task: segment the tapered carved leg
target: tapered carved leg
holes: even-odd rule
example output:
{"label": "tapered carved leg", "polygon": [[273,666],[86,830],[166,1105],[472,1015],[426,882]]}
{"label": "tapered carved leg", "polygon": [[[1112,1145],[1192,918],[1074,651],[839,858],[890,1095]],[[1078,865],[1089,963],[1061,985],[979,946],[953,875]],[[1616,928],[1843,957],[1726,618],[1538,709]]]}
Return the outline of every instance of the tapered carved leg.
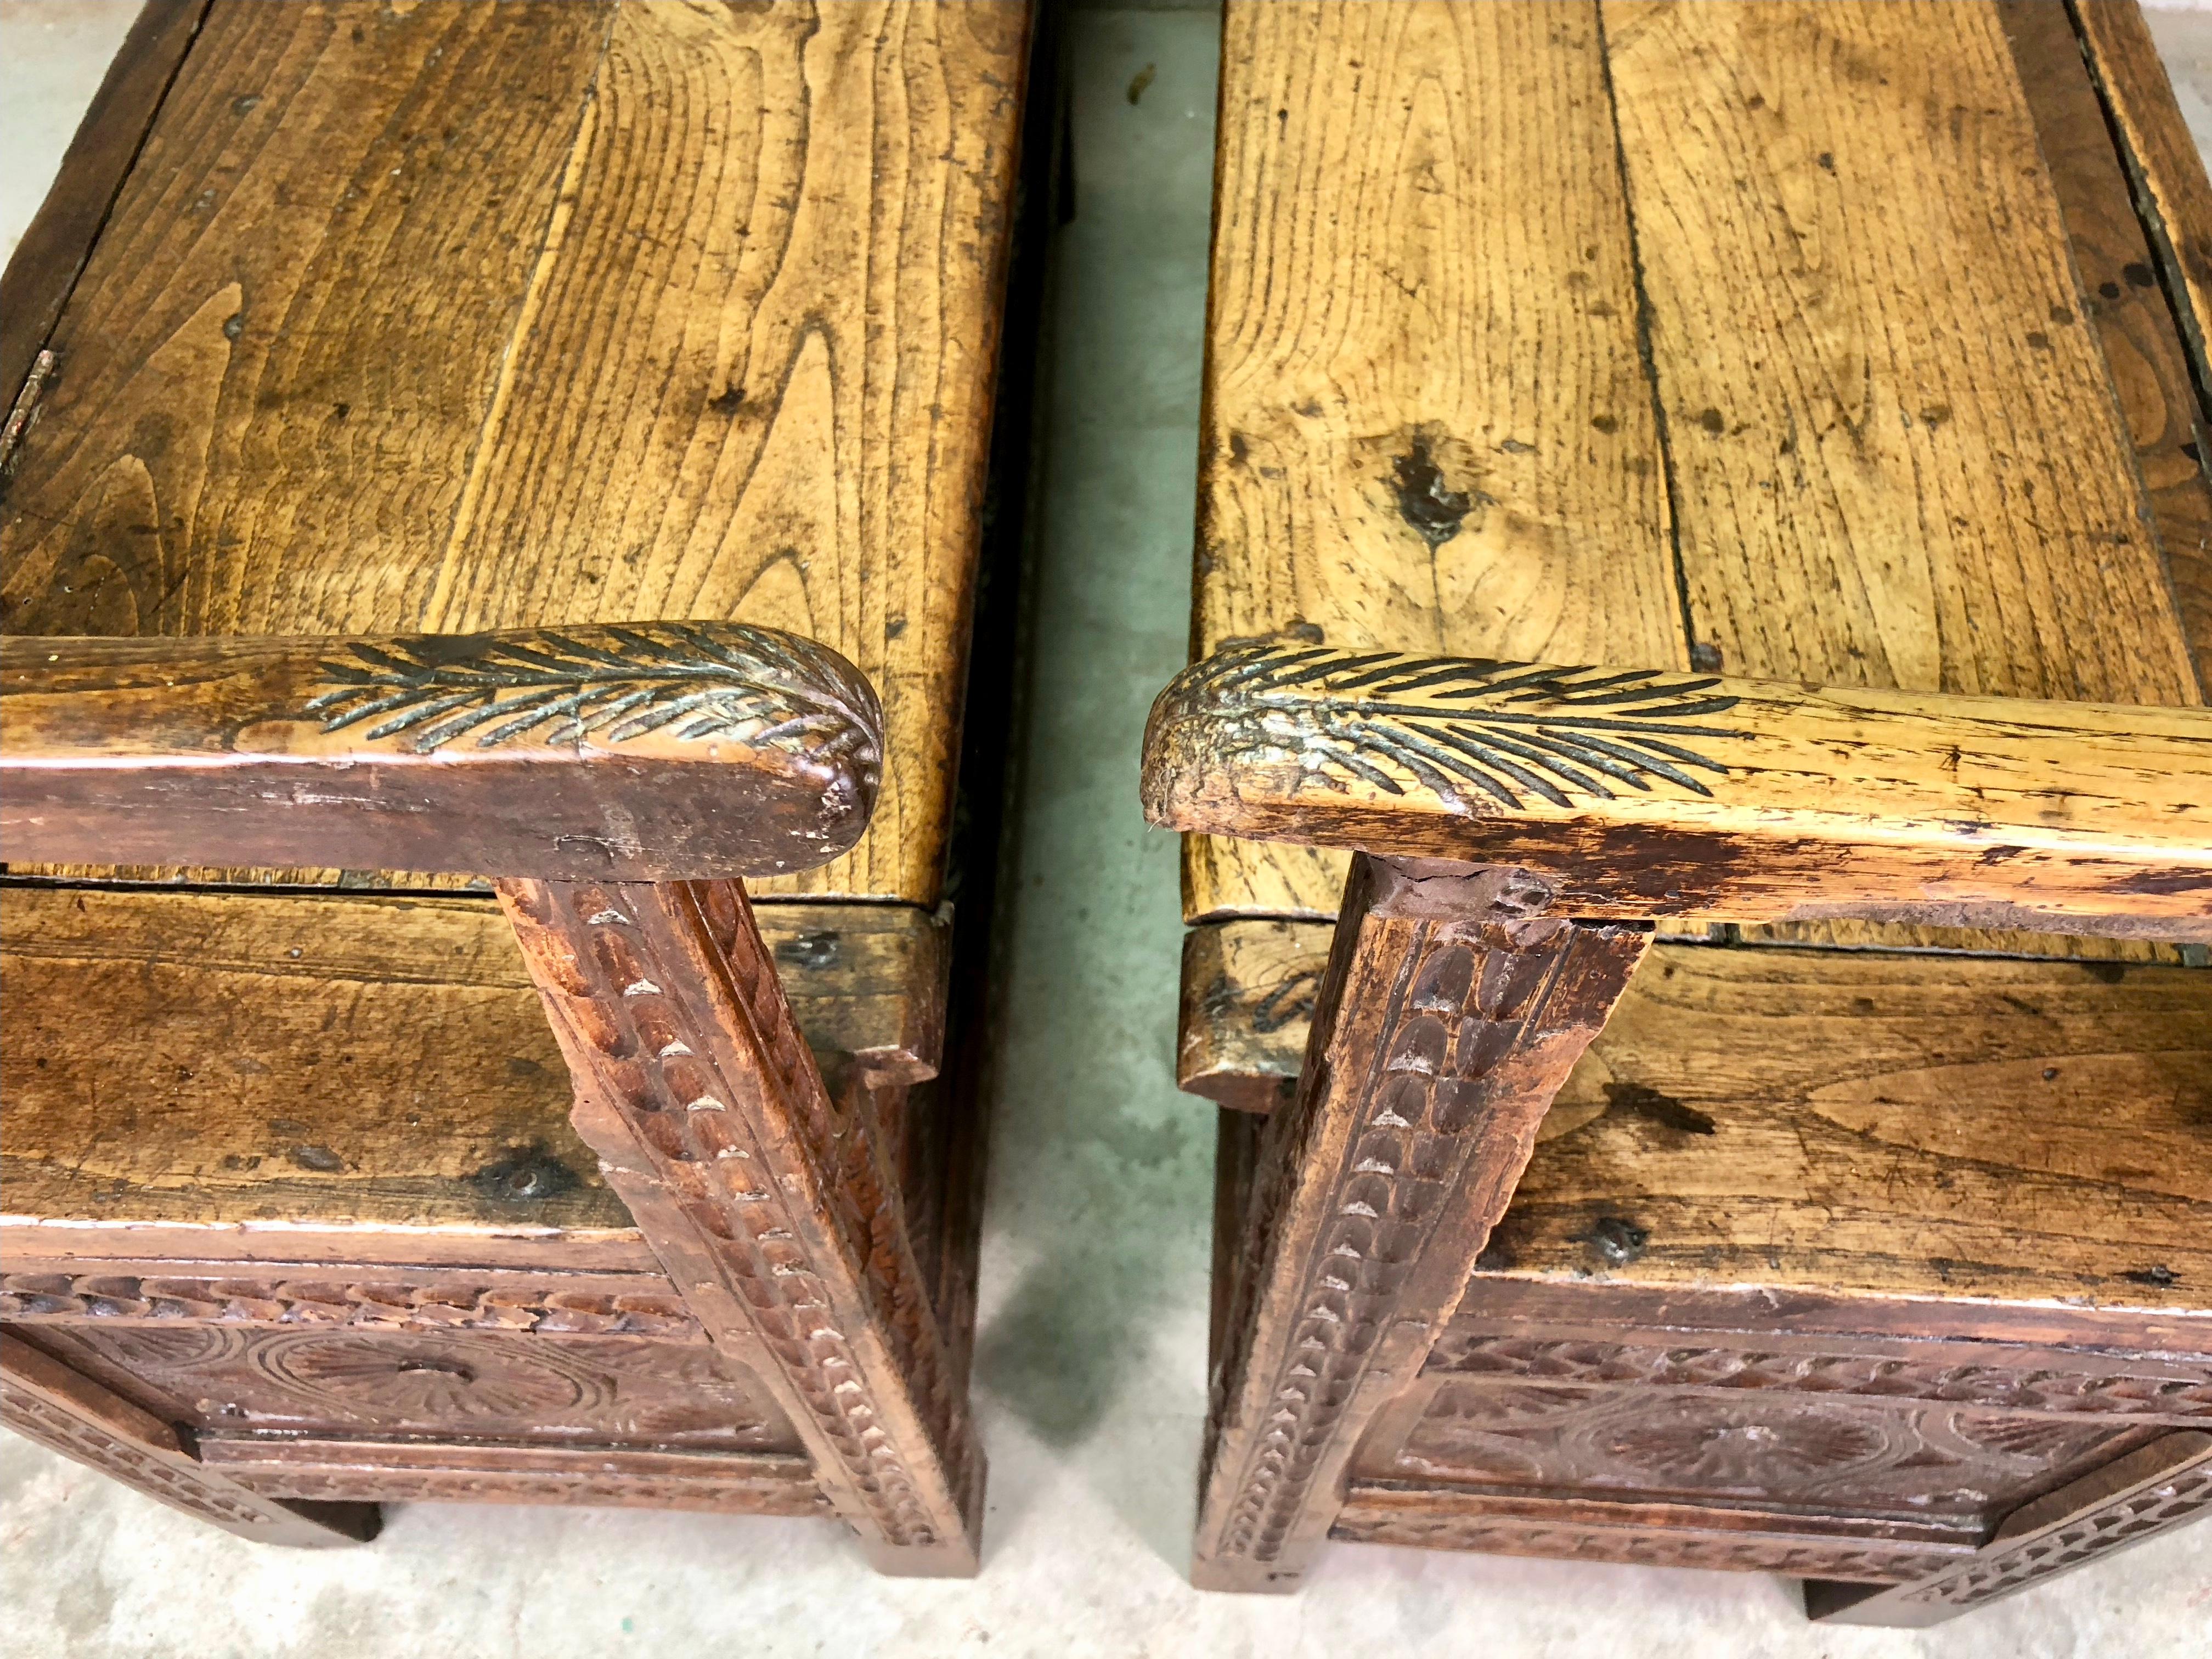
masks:
{"label": "tapered carved leg", "polygon": [[775,1388],[812,1453],[822,1487],[884,1571],[956,1576],[976,1570],[983,1463],[909,1244],[887,1161],[864,1111],[841,1111],[799,1032],[738,883],[601,884],[507,881],[500,887],[578,1088],[574,1121],[708,1333]]}
{"label": "tapered carved leg", "polygon": [[1463,866],[1406,866],[1361,856],[1355,861],[1297,1097],[1267,1119],[1251,1176],[1212,1394],[1193,1578],[1203,1589],[1276,1591],[1294,1588],[1340,1506],[1343,1469],[1370,1419],[1424,1359],[1529,1158],[1538,1123],[1572,1066],[1602,1025],[1650,938],[1639,926],[1589,926],[1526,915],[1514,873]]}
{"label": "tapered carved leg", "polygon": [[311,1547],[364,1541],[375,1536],[380,1524],[377,1504],[363,1503],[287,1503],[255,1495],[204,1463],[170,1425],[17,1337],[0,1333],[0,1422],[16,1432],[177,1509],[255,1541]]}
{"label": "tapered carved leg", "polygon": [[2191,1431],[2167,1435],[2012,1513],[1978,1553],[1933,1577],[1886,1588],[1814,1581],[1805,1586],[1808,1613],[1825,1622],[1903,1627],[1933,1626],[2174,1528],[2212,1510],[2212,1433]]}

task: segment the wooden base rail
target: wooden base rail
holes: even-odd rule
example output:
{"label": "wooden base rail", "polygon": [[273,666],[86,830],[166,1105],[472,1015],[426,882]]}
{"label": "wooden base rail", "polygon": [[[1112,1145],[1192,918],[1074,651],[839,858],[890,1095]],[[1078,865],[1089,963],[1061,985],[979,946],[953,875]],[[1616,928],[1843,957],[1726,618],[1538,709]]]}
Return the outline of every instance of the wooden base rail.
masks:
{"label": "wooden base rail", "polygon": [[1518,868],[1528,873],[1527,908],[1589,918],[1869,919],[2212,939],[2212,710],[1904,694],[1622,668],[1569,667],[1337,649],[1279,638],[1238,644],[1185,671],[1157,701],[1146,735],[1144,799],[1152,822],[1191,831]]}
{"label": "wooden base rail", "polygon": [[776,630],[725,623],[672,623],[407,637],[137,639],[13,637],[0,641],[0,837],[9,861],[205,865],[289,864],[574,878],[643,879],[769,876],[812,867],[849,850],[866,827],[879,782],[884,716],[866,678],[834,651]]}

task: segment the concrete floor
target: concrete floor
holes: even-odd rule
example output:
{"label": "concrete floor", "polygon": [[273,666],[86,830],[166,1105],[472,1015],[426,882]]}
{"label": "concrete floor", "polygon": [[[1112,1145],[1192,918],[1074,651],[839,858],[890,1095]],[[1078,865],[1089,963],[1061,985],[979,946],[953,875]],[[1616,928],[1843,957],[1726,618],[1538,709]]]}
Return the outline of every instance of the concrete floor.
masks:
{"label": "concrete floor", "polygon": [[[1860,1656],[2204,1656],[2212,1643],[2212,1525],[2200,1526],[1932,1632],[1896,1633],[1808,1626],[1789,1583],[1772,1578],[1338,1547],[1297,1600],[1201,1596],[1183,1581],[1201,1413],[1212,1145],[1211,1109],[1175,1091],[1170,1078],[1179,925],[1176,842],[1142,828],[1133,787],[1148,698],[1183,662],[1211,161],[1216,24],[1204,12],[1139,10],[1074,15],[1079,215],[1066,234],[1029,804],[1018,885],[1006,1087],[993,1146],[976,1406],[993,1465],[984,1573],[971,1584],[878,1579],[830,1524],[633,1511],[398,1507],[374,1547],[310,1554],[251,1547],[11,1437],[0,1436],[0,1542],[8,1589],[0,1655],[49,1656],[574,1656],[633,1653],[1315,1656],[1359,1652],[1856,1659]],[[0,229],[11,246],[131,9],[131,0],[0,0]],[[2212,108],[2212,16],[2154,19],[2199,113]],[[1149,64],[1157,75],[1134,106],[1126,90]]]}

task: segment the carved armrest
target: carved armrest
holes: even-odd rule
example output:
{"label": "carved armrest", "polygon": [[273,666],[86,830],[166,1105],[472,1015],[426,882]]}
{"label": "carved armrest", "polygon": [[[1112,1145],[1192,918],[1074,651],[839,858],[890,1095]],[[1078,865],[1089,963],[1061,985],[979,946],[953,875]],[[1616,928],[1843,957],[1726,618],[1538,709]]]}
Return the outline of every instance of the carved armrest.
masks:
{"label": "carved armrest", "polygon": [[883,719],[877,696],[857,669],[821,645],[773,630],[730,623],[661,623],[458,635],[285,639],[106,639],[16,637],[0,640],[0,855],[16,861],[329,866],[576,879],[655,880],[775,875],[824,863],[853,847],[869,822],[880,774]]}
{"label": "carved armrest", "polygon": [[1577,668],[1340,650],[1278,640],[1239,644],[1184,672],[1157,700],[1146,732],[1142,793],[1152,822],[1180,830],[1525,870],[1522,904],[1584,917],[1708,916],[1742,921],[1846,916],[2205,939],[2212,928],[2212,710],[1906,694],[1616,668]]}

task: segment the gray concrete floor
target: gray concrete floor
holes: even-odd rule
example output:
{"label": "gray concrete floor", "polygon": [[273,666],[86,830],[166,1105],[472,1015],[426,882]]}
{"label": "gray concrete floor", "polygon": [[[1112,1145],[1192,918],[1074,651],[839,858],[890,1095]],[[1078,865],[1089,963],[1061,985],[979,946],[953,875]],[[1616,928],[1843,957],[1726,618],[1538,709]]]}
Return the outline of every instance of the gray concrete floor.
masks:
{"label": "gray concrete floor", "polygon": [[[1790,1585],[1772,1578],[1338,1547],[1296,1600],[1201,1596],[1183,1581],[1202,1406],[1212,1109],[1174,1091],[1171,1066],[1179,926],[1176,842],[1142,828],[1133,784],[1148,698],[1183,663],[1209,193],[1216,24],[1203,11],[1082,11],[1073,16],[1079,212],[1065,240],[1028,805],[1015,909],[1010,1044],[992,1154],[976,1405],[993,1464],[984,1573],[969,1584],[881,1580],[830,1524],[635,1511],[398,1507],[374,1547],[309,1554],[248,1547],[11,1437],[0,1436],[0,1549],[5,1552],[4,1656],[574,1656],[632,1653],[1316,1656],[1358,1652],[1857,1659],[1858,1656],[2203,1656],[2212,1650],[2212,1524],[2180,1534],[1933,1632],[1824,1630],[1806,1625]],[[0,0],[0,229],[12,246],[133,7],[129,0]],[[2163,12],[2154,21],[2198,111],[2212,108],[2212,19]],[[1157,76],[1133,106],[1126,89],[1148,64]]]}

